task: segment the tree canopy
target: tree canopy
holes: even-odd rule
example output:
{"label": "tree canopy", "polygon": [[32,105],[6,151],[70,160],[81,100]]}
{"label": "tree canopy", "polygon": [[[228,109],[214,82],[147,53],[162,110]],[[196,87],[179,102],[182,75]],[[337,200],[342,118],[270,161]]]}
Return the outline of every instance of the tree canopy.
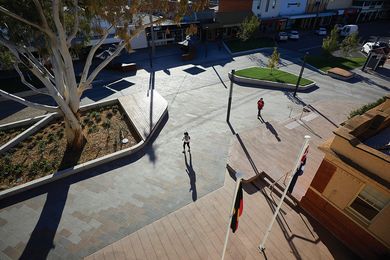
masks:
{"label": "tree canopy", "polygon": [[[131,40],[151,24],[160,23],[166,19],[170,19],[178,23],[185,13],[201,10],[208,4],[207,0],[190,1],[184,0],[177,2],[166,0],[26,0],[0,0],[0,55],[2,67],[6,65],[12,66],[19,74],[22,82],[29,88],[38,93],[48,95],[54,99],[58,106],[50,106],[31,102],[22,98],[8,93],[0,89],[0,95],[31,107],[51,112],[58,112],[64,116],[67,136],[69,145],[74,144],[79,147],[82,140],[80,123],[78,117],[81,96],[85,90],[92,87],[92,82],[101,70],[110,62],[124,49],[131,49]],[[120,41],[115,46],[115,50],[101,63],[91,66],[96,52],[111,33]],[[76,80],[72,54],[79,46],[91,45],[85,60],[80,80]],[[28,70],[44,84],[46,91],[37,88],[24,77],[23,70]],[[93,38],[98,40],[93,44],[89,41]],[[152,15],[157,18],[150,19]]]}
{"label": "tree canopy", "polygon": [[249,16],[251,17],[246,17],[244,21],[241,23],[240,28],[238,34],[239,39],[243,40],[241,41],[246,41],[252,37],[257,29],[259,28],[260,23],[259,19],[255,16]]}

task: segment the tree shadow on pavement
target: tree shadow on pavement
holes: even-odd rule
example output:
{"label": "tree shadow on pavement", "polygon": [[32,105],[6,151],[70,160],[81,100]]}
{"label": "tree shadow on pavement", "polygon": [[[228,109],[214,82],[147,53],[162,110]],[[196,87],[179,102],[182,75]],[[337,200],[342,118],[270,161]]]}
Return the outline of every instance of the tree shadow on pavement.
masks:
{"label": "tree shadow on pavement", "polygon": [[185,152],[184,154],[185,161],[186,167],[186,173],[188,174],[190,182],[190,190],[188,191],[192,191],[192,200],[195,201],[197,200],[197,196],[196,181],[196,174],[193,168],[192,161],[192,155],[193,154],[189,153],[189,160],[187,160],[187,157]]}
{"label": "tree shadow on pavement", "polygon": [[[54,240],[62,215],[67,200],[70,183],[54,183],[54,185],[48,186],[46,201],[42,209],[38,222],[33,230],[20,258],[21,259],[47,259],[49,252],[55,247]],[[59,169],[63,169],[75,164],[80,158],[84,145],[77,151],[67,149],[59,167]]]}
{"label": "tree shadow on pavement", "polygon": [[63,184],[61,185],[57,185],[49,186],[48,188],[46,200],[41,213],[38,221],[34,229],[20,258],[18,259],[47,259],[48,255],[51,250],[55,248],[54,239],[60,222],[67,198],[69,189],[69,184]]}

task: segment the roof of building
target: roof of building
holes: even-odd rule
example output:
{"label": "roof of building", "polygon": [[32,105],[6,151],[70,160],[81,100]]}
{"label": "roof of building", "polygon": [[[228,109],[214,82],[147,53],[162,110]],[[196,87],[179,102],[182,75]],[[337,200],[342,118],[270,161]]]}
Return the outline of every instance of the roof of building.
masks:
{"label": "roof of building", "polygon": [[375,135],[365,140],[364,143],[365,144],[375,149],[388,155],[390,155],[390,127],[387,127]]}

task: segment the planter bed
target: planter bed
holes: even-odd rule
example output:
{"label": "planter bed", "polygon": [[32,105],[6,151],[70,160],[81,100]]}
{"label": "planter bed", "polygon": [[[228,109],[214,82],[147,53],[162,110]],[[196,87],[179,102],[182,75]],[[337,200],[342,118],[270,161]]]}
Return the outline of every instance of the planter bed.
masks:
{"label": "planter bed", "polygon": [[345,58],[341,57],[331,56],[317,56],[309,55],[306,59],[307,63],[319,69],[324,72],[334,67],[336,67],[347,70],[351,70],[360,67],[362,67],[366,59],[366,57]]}
{"label": "planter bed", "polygon": [[348,71],[340,68],[334,67],[336,68],[329,69],[326,74],[333,78],[335,78],[341,80],[349,80],[353,78],[354,77],[354,73]]}
{"label": "planter bed", "polygon": [[[298,78],[296,75],[286,72],[280,70],[274,69],[272,75],[270,73],[270,69],[257,67],[254,67],[236,71],[234,77],[234,82],[240,83],[253,84],[261,86],[273,87],[280,88],[290,89],[294,89]],[[304,78],[301,78],[299,90],[305,90],[314,86],[315,86],[315,82]],[[229,72],[229,76],[231,79],[231,75]]]}
{"label": "planter bed", "polygon": [[[57,155],[57,160],[50,161],[45,157],[47,153],[54,155],[60,152],[52,146],[61,146],[55,143],[57,138],[59,143],[63,134],[60,128],[55,127],[62,124],[57,113],[31,118],[3,125],[0,125],[0,130],[4,130],[32,125],[0,148],[0,176],[8,185],[0,182],[1,187],[0,194],[0,200],[19,193],[86,170],[134,153],[144,147],[168,113],[168,103],[157,91],[153,90],[154,94],[147,96],[140,92],[118,98],[100,101],[80,107],[80,115],[82,116],[83,130],[89,141],[84,147],[81,154],[73,153],[69,161]],[[31,149],[38,151],[38,158],[32,166],[30,150],[21,155],[27,157],[26,161],[19,162],[12,157],[12,153],[17,153],[17,145],[31,145],[34,140],[38,146]],[[89,151],[89,159],[84,155],[88,145],[93,147]],[[128,138],[128,143],[121,143],[122,138]],[[36,174],[32,175],[30,171],[31,167]],[[111,120],[110,126],[107,123],[107,119]],[[16,162],[9,164],[3,164],[5,159],[5,163]],[[99,127],[92,127],[97,123]],[[20,143],[25,139],[27,143]],[[108,116],[107,112],[114,114]],[[67,169],[66,163],[70,163]],[[47,140],[42,137],[46,136]]]}
{"label": "planter bed", "polygon": [[[32,181],[45,176],[53,177],[52,173],[73,169],[88,162],[137,145],[142,140],[139,136],[124,112],[117,100],[115,102],[111,102],[100,107],[91,107],[90,105],[88,110],[81,110],[80,120],[83,127],[83,132],[87,140],[80,154],[70,151],[66,151],[66,139],[64,131],[64,122],[58,115],[52,116],[50,121],[44,122],[47,124],[38,129],[35,133],[31,133],[25,140],[4,152],[0,150],[0,190],[8,189],[21,184]],[[123,138],[127,138],[129,143],[123,144],[119,141]]]}
{"label": "planter bed", "polygon": [[235,53],[253,50],[264,48],[274,47],[275,46],[275,42],[270,38],[258,38],[256,39],[248,39],[247,41],[243,42],[242,41],[238,39],[230,40],[225,42],[226,46],[229,48],[230,52],[234,54]]}

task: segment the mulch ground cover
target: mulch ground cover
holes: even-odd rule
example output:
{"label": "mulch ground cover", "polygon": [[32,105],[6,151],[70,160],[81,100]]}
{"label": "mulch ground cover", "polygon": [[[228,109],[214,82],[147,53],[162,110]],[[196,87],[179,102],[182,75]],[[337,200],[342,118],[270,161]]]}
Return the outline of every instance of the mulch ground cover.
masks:
{"label": "mulch ground cover", "polygon": [[[62,119],[58,119],[52,122],[4,154],[0,155],[0,190],[4,190],[53,173],[60,170],[101,157],[108,154],[133,146],[139,142],[140,138],[122,109],[119,105],[112,105],[84,112],[81,114],[80,119],[86,140],[85,144],[79,152],[66,149],[66,138],[65,134],[64,123]],[[7,138],[15,133],[3,132]],[[129,141],[125,144],[121,142],[124,137]]]}
{"label": "mulch ground cover", "polygon": [[12,129],[4,130],[0,130],[0,146],[1,146],[5,144],[9,141],[14,138],[21,133],[27,129],[29,127],[21,127]]}

